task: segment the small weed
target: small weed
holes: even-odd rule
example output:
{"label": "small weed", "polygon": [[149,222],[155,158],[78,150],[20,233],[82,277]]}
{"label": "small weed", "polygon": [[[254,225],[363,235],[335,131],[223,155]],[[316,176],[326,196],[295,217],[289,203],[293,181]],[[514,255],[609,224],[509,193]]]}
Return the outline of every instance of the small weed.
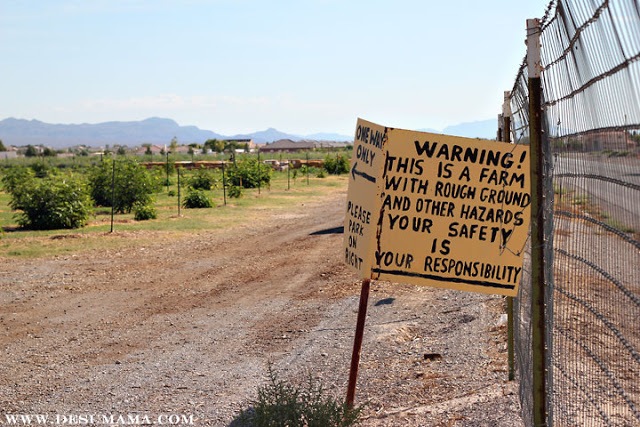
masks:
{"label": "small weed", "polygon": [[237,427],[285,426],[292,427],[347,427],[357,425],[362,407],[351,408],[329,396],[325,396],[325,390],[321,384],[316,383],[310,377],[305,387],[298,387],[279,379],[270,365],[268,368],[269,382],[258,389],[258,398],[249,409],[243,410],[231,425]]}
{"label": "small weed", "polygon": [[553,183],[554,194],[562,196],[567,194],[569,191],[565,188],[560,185]]}

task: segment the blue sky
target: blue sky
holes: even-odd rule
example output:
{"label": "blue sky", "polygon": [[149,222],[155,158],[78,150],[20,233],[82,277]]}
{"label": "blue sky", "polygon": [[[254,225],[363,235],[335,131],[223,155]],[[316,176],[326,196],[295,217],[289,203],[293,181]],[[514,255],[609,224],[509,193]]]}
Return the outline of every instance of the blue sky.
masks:
{"label": "blue sky", "polygon": [[0,0],[0,120],[9,117],[40,120],[51,123],[93,123],[163,117],[228,135],[258,131],[271,127],[291,133],[335,132],[351,136],[358,116],[388,126],[411,129],[430,128],[440,130],[448,125],[493,118],[500,112],[504,90],[510,90],[525,52],[525,19],[543,16],[547,2],[540,0],[455,1],[244,0]]}

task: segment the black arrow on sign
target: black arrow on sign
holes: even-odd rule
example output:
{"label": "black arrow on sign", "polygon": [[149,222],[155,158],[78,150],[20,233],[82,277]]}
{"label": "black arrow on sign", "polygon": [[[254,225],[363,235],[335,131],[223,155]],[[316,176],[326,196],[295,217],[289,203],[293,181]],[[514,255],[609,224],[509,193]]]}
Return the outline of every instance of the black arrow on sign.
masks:
{"label": "black arrow on sign", "polygon": [[356,175],[360,176],[369,181],[373,183],[376,183],[376,178],[364,172],[356,170],[357,164],[357,162],[355,162],[352,168],[351,173],[354,180]]}

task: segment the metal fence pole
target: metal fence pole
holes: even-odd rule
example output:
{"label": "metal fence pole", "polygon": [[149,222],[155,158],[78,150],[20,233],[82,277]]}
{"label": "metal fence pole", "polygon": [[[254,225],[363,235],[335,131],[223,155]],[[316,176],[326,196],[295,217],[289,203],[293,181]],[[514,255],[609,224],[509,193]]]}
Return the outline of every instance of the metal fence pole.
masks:
{"label": "metal fence pole", "polygon": [[181,214],[181,202],[180,175],[180,168],[178,168],[176,169],[177,175],[177,183],[178,189],[177,187],[178,205],[178,215],[180,218]]}
{"label": "metal fence pole", "polygon": [[290,158],[288,155],[287,164],[287,190],[290,190],[290,171],[291,165]]}
{"label": "metal fence pole", "polygon": [[[506,301],[507,303],[507,337],[508,377],[509,381],[513,381],[515,378],[515,353],[514,330],[514,297],[507,297]],[[502,117],[501,137],[503,142],[510,143],[511,141],[511,119],[510,96],[510,91],[504,91],[504,98]]]}
{"label": "metal fence pole", "polygon": [[223,202],[226,207],[227,202],[226,199],[226,184],[225,165],[225,161],[223,158],[222,163],[222,170],[223,190]]}
{"label": "metal fence pole", "polygon": [[115,198],[115,171],[116,161],[114,158],[112,161],[112,179],[111,186],[112,184],[111,205],[111,223],[110,232],[113,233],[114,223]]}
{"label": "metal fence pole", "polygon": [[542,130],[542,115],[540,37],[540,19],[527,19],[527,52],[529,107],[529,127],[531,162],[531,279],[532,284],[531,293],[532,399],[533,425],[537,427],[551,427],[548,417],[547,406],[547,360],[546,331],[547,325],[545,308],[546,294],[545,266],[544,181],[544,160]]}

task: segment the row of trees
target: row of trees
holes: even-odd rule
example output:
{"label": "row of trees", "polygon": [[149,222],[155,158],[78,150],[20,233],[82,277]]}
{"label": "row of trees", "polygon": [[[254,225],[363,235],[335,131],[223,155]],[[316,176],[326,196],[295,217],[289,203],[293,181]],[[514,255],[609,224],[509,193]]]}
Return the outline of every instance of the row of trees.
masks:
{"label": "row of trees", "polygon": [[[51,168],[40,162],[27,166],[15,166],[5,169],[1,180],[5,191],[11,195],[9,206],[16,211],[16,220],[21,227],[31,229],[61,229],[78,228],[86,225],[95,207],[112,207],[115,213],[124,214],[134,212],[135,219],[148,219],[155,218],[154,195],[162,190],[167,178],[163,169],[148,170],[133,159],[106,159],[84,172]],[[269,185],[271,177],[271,168],[255,159],[246,158],[227,168],[226,179],[230,187],[237,187],[235,194],[239,196],[242,188],[252,188]],[[202,192],[218,187],[220,183],[212,171],[201,169],[192,174],[184,182],[188,192],[185,202],[185,207],[211,207],[210,203],[193,202],[205,197]]]}
{"label": "row of trees", "polygon": [[41,163],[36,163],[30,166],[16,166],[6,169],[2,180],[3,187],[11,196],[9,204],[12,210],[17,211],[16,220],[21,227],[32,229],[60,229],[77,228],[85,226],[95,206],[113,207],[116,213],[130,213],[134,208],[147,210],[153,201],[152,194],[162,189],[161,175],[147,170],[131,159],[118,161],[115,169],[113,160],[107,160],[93,167],[86,174],[73,171],[62,171],[56,168],[48,168]]}
{"label": "row of trees", "polygon": [[[86,225],[95,207],[112,207],[114,212],[120,214],[134,213],[134,218],[139,220],[156,218],[154,194],[160,192],[169,178],[164,168],[148,170],[133,158],[104,159],[86,170],[53,168],[42,162],[36,162],[28,166],[14,166],[5,168],[1,181],[4,189],[11,197],[9,204],[12,210],[16,211],[16,220],[21,227],[31,229],[61,229],[78,228]],[[184,206],[188,208],[212,207],[204,191],[219,188],[225,182],[230,197],[241,197],[243,189],[270,186],[272,168],[254,157],[245,157],[226,168],[224,177],[210,170],[202,169],[192,172],[181,184],[188,188]],[[333,174],[349,172],[349,163],[345,156],[326,156],[324,171]]]}

